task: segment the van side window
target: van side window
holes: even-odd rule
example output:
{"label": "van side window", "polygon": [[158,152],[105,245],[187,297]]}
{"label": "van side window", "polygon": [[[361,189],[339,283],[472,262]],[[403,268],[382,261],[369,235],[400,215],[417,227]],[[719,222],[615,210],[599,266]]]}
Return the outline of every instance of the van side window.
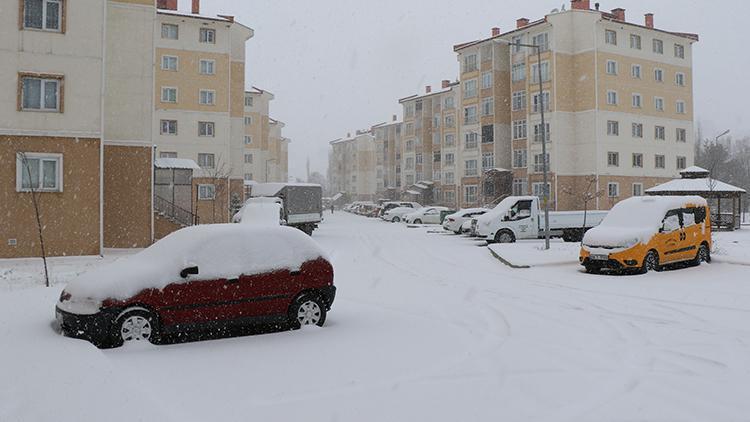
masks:
{"label": "van side window", "polygon": [[516,203],[510,210],[510,221],[516,221],[525,219],[531,217],[531,209],[532,201],[528,200],[524,200]]}
{"label": "van side window", "polygon": [[681,214],[682,216],[681,210],[670,210],[666,215],[663,221],[663,225],[662,227],[664,232],[667,233],[675,231],[680,229],[682,224],[681,223]]}
{"label": "van side window", "polygon": [[706,218],[706,208],[704,207],[698,207],[700,208],[695,208],[693,209],[695,216],[695,223],[698,224],[702,224],[705,222]]}
{"label": "van side window", "polygon": [[683,218],[683,227],[687,228],[692,226],[696,224],[696,221],[695,208],[687,208],[682,210]]}

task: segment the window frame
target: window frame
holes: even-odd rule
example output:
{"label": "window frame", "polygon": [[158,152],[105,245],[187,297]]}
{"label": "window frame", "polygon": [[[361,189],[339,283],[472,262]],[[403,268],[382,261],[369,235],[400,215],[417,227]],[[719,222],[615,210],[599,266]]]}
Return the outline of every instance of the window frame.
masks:
{"label": "window frame", "polygon": [[[174,23],[164,22],[161,25],[161,39],[172,40],[179,40],[179,25]],[[175,29],[174,34],[175,32],[175,37],[170,37],[168,32],[167,32],[165,37],[165,29],[167,29],[168,28],[173,28]]]}
{"label": "window frame", "polygon": [[[16,192],[23,193],[35,192],[54,193],[63,193],[64,182],[63,178],[64,174],[63,170],[64,158],[62,153],[46,153],[25,152],[16,154]],[[24,157],[29,160],[39,160],[39,172],[38,187],[34,188],[30,187],[28,188],[23,188],[23,179],[26,169],[23,163]],[[44,168],[43,161],[52,161],[56,162],[56,173],[55,177],[56,185],[54,188],[43,188],[44,178]]]}
{"label": "window frame", "polygon": [[[57,74],[26,72],[18,72],[17,111],[28,112],[57,113],[64,114],[64,95],[65,79],[64,75]],[[24,79],[31,79],[40,80],[40,108],[28,108],[24,107]],[[45,100],[44,96],[45,92],[45,84],[52,81],[56,82],[57,86],[56,91],[56,108],[52,109],[44,107]]]}
{"label": "window frame", "polygon": [[[160,102],[166,104],[177,104],[179,100],[179,91],[177,87],[166,86],[162,86],[161,91]],[[169,91],[170,90],[174,90],[175,96],[174,94],[175,98],[174,101],[170,101],[169,99],[165,100],[165,91]]]}
{"label": "window frame", "polygon": [[[620,196],[620,187],[618,182],[608,182],[607,189],[607,193],[609,198],[619,198]],[[614,187],[614,191],[613,193],[613,189]]]}
{"label": "window frame", "polygon": [[[175,72],[179,71],[179,56],[165,54],[161,56],[161,70],[164,71],[168,71]],[[174,59],[174,68],[171,68],[167,66],[165,66],[165,61],[169,59]]]}
{"label": "window frame", "polygon": [[607,123],[607,135],[610,136],[619,136],[619,121],[612,120],[608,120]]}
{"label": "window frame", "polygon": [[[630,48],[632,49],[641,50],[642,48],[642,38],[640,35],[631,33],[630,36]],[[633,42],[636,41],[638,42]]]}
{"label": "window frame", "polygon": [[[216,159],[215,154],[211,153],[198,153],[197,163],[200,168],[205,169],[214,169],[216,166]],[[211,157],[212,162],[210,166],[206,165],[201,165],[201,157],[205,157],[206,158]]]}
{"label": "window frame", "polygon": [[610,45],[617,46],[618,44],[617,35],[617,31],[609,29],[605,29],[605,44]]}
{"label": "window frame", "polygon": [[[216,106],[216,91],[211,89],[199,89],[199,105],[206,106]],[[210,97],[211,101],[207,101],[204,102],[204,93],[206,96],[206,100]]]}
{"label": "window frame", "polygon": [[[42,0],[42,25],[40,28],[29,26],[27,26],[26,17],[26,0],[19,0],[19,18],[18,22],[20,30],[38,31],[51,33],[66,34],[67,0]],[[53,29],[46,28],[47,22],[47,3],[56,3],[59,5],[58,12],[58,24],[59,28]]]}
{"label": "window frame", "polygon": [[[213,28],[199,28],[199,43],[206,44],[216,44],[216,30]],[[204,38],[204,34],[207,35],[212,35]]]}
{"label": "window frame", "polygon": [[[212,59],[199,59],[199,73],[202,75],[211,76],[216,74],[216,70],[215,68],[216,64],[216,60]],[[210,72],[204,72],[203,66],[205,62],[205,64],[210,64]],[[252,100],[252,97],[248,97],[251,98]]]}
{"label": "window frame", "polygon": [[[198,201],[214,201],[216,198],[216,186],[213,184],[198,184]],[[210,192],[212,194],[209,196],[204,194],[204,189],[206,189],[206,192]]]}
{"label": "window frame", "polygon": [[[216,131],[215,122],[205,121],[199,121],[198,124],[198,136],[201,137],[215,137],[216,135],[215,136]],[[202,128],[206,128],[205,134],[201,134],[202,130]],[[210,131],[207,129],[210,128]]]}
{"label": "window frame", "polygon": [[619,167],[619,152],[613,151],[609,151],[607,154],[607,166],[610,167]]}
{"label": "window frame", "polygon": [[632,160],[631,167],[634,168],[643,168],[644,164],[643,159],[644,156],[643,153],[632,153]]}
{"label": "window frame", "polygon": [[[167,136],[178,136],[178,121],[175,119],[160,119],[160,135]],[[174,124],[174,133],[170,130],[164,131],[165,123],[168,125],[168,129],[171,129],[172,123]]]}
{"label": "window frame", "polygon": [[[633,197],[638,197],[643,196],[644,189],[643,191],[644,186],[643,183],[641,183],[637,182],[632,184],[632,192],[631,192]],[[636,192],[636,187],[638,187],[638,192]]]}
{"label": "window frame", "polygon": [[642,139],[643,139],[644,135],[643,136],[644,127],[643,123],[639,123],[633,122],[631,126],[631,134],[633,138]]}

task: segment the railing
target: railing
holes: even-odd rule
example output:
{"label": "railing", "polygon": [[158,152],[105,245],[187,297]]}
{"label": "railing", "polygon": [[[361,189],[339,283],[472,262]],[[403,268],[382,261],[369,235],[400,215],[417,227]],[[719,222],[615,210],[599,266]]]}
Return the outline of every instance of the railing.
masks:
{"label": "railing", "polygon": [[163,198],[155,195],[154,198],[154,210],[181,225],[186,226],[190,226],[199,224],[199,217],[190,211],[182,208]]}

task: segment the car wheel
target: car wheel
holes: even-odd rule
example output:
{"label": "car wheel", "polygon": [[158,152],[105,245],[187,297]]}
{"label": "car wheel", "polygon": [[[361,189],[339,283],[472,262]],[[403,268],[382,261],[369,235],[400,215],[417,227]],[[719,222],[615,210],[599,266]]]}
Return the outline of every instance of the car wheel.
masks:
{"label": "car wheel", "polygon": [[417,219],[412,223],[417,224],[422,224],[422,220],[421,219]]}
{"label": "car wheel", "polygon": [[659,265],[659,258],[658,253],[652,250],[648,252],[644,259],[642,268],[641,272],[644,274],[650,271],[658,271],[661,269]]}
{"label": "car wheel", "polygon": [[702,244],[699,248],[695,258],[693,262],[694,265],[699,265],[703,262],[710,263],[711,261],[711,256],[709,248],[706,244]]}
{"label": "car wheel", "polygon": [[515,239],[512,233],[507,231],[501,231],[495,234],[495,243],[514,243]]}
{"label": "car wheel", "polygon": [[114,340],[115,346],[119,346],[127,342],[136,341],[147,341],[155,345],[158,340],[158,322],[155,316],[150,312],[138,308],[137,310],[127,311],[119,318],[114,326],[115,327]]}
{"label": "car wheel", "polygon": [[598,267],[593,266],[589,265],[590,266],[586,266],[585,269],[586,273],[591,274],[599,274],[601,273],[601,269]]}
{"label": "car wheel", "polygon": [[297,329],[304,325],[312,325],[323,326],[325,322],[327,313],[325,305],[323,301],[318,295],[310,294],[306,294],[299,297],[291,306],[289,314],[290,323],[293,329]]}
{"label": "car wheel", "polygon": [[393,223],[399,223],[401,221],[399,217],[394,217],[392,220]]}

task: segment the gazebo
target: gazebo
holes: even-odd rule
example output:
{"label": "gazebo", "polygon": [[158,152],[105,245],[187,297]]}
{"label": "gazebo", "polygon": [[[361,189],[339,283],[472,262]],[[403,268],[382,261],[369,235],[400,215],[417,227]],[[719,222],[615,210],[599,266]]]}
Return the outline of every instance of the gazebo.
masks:
{"label": "gazebo", "polygon": [[646,190],[646,195],[665,196],[696,195],[708,199],[711,211],[712,225],[717,228],[722,229],[735,230],[740,228],[742,211],[742,197],[747,192],[743,189],[712,178],[708,170],[696,166],[680,171],[681,179],[676,179]]}

